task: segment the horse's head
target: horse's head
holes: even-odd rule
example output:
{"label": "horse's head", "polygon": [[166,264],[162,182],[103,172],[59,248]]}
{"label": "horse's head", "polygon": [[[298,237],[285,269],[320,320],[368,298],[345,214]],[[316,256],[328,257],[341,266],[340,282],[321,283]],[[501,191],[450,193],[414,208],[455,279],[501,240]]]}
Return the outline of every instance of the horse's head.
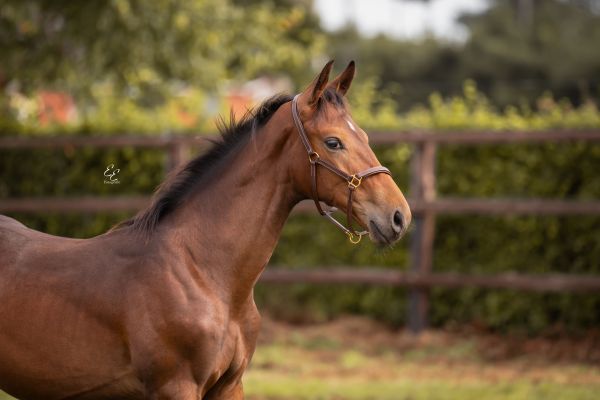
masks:
{"label": "horse's head", "polygon": [[[295,173],[298,186],[305,196],[322,201],[347,213],[347,227],[340,223],[336,223],[349,237],[355,243],[360,237],[361,232],[356,232],[352,226],[352,220],[356,221],[369,235],[371,240],[379,244],[392,244],[403,235],[411,221],[411,212],[404,196],[391,177],[388,170],[382,167],[370,147],[368,136],[353,120],[347,108],[344,97],[349,88],[355,73],[355,65],[352,61],[345,70],[331,82],[327,82],[333,62],[329,62],[311,84],[299,95],[294,99],[292,110],[296,129],[306,152]],[[322,214],[328,214],[317,203],[317,207]]]}

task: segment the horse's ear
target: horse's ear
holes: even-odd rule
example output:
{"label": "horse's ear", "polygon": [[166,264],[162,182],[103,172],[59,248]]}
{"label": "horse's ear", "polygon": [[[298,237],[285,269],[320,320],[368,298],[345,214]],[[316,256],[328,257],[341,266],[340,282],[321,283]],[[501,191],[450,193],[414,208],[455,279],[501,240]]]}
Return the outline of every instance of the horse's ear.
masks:
{"label": "horse's ear", "polygon": [[307,102],[311,106],[315,104],[321,96],[327,85],[329,78],[330,72],[332,68],[334,61],[330,60],[324,67],[320,73],[307,88],[303,93],[303,97],[306,96]]}
{"label": "horse's ear", "polygon": [[345,70],[336,77],[328,86],[333,88],[342,95],[346,94],[351,84],[355,74],[355,63],[352,59],[348,65]]}

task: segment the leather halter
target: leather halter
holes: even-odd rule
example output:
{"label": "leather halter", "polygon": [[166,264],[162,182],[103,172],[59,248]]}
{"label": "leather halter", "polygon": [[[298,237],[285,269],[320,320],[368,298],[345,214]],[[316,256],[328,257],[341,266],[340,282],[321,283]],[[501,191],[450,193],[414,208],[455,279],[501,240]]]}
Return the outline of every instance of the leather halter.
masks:
{"label": "leather halter", "polygon": [[[311,169],[312,191],[312,197],[317,209],[321,215],[327,218],[346,234],[351,242],[355,244],[359,243],[363,235],[367,234],[369,231],[355,231],[352,225],[352,209],[353,193],[360,185],[363,179],[379,173],[384,173],[391,176],[391,172],[386,168],[382,166],[378,166],[372,167],[360,172],[350,175],[339,169],[327,161],[322,159],[319,155],[312,147],[303,126],[298,109],[298,100],[300,95],[298,94],[292,99],[292,114],[293,120],[302,142],[308,154]],[[347,220],[347,227],[334,218],[332,214],[336,209],[325,210],[321,207],[318,195],[317,178],[317,168],[318,164],[348,182],[348,197],[346,214]]]}

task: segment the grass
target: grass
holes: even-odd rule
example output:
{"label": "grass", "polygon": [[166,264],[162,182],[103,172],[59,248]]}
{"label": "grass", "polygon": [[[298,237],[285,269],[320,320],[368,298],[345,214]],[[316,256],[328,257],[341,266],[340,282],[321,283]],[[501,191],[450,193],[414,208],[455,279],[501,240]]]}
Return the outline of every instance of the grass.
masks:
{"label": "grass", "polygon": [[310,327],[295,327],[268,321],[250,368],[243,377],[247,400],[472,400],[563,400],[597,400],[600,392],[600,364],[594,361],[570,358],[573,353],[584,354],[588,344],[575,341],[558,345],[552,342],[536,340],[507,345],[508,339],[494,337],[485,339],[472,335],[453,335],[441,332],[431,332],[416,338],[404,332],[392,332],[368,320],[352,318],[329,324]]}
{"label": "grass", "polygon": [[[244,377],[245,392],[249,400],[315,400],[319,399],[378,400],[479,400],[484,399],[497,400],[530,400],[541,399],[596,400],[600,391],[600,374],[589,367],[571,366],[547,366],[523,373],[523,377],[519,377],[522,365],[509,363],[496,367],[468,359],[447,361],[423,362],[421,357],[404,359],[390,354],[371,355],[355,350],[346,350],[336,354],[322,351],[318,352],[281,344],[259,346],[253,364]],[[588,382],[590,373],[595,374],[597,379]],[[585,379],[574,379],[582,371]]]}
{"label": "grass", "polygon": [[[600,398],[600,352],[597,339],[580,340],[560,338],[556,340],[536,339],[517,339],[505,337],[437,332],[429,332],[418,337],[402,332],[394,332],[371,321],[359,318],[346,318],[333,323],[298,327],[265,320],[258,347],[250,367],[244,376],[244,386],[247,400],[535,400],[595,400]],[[0,392],[0,400],[13,399]]]}
{"label": "grass", "polygon": [[541,399],[597,400],[600,385],[587,387],[575,385],[564,385],[548,383],[536,384],[529,382],[454,384],[450,382],[431,380],[420,382],[405,380],[363,380],[355,378],[340,378],[324,380],[315,378],[305,379],[298,377],[291,377],[275,373],[250,373],[245,380],[247,400],[270,399],[268,400],[291,399],[299,400],[336,399],[361,400],[451,400],[530,400]]}

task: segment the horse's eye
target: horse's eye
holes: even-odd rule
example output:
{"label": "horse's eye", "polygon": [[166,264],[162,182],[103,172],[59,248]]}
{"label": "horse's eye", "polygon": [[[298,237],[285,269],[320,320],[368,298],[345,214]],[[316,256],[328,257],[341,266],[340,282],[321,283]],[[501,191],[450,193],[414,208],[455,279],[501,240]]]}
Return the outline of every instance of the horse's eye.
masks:
{"label": "horse's eye", "polygon": [[325,143],[328,148],[332,150],[339,150],[343,149],[343,146],[341,142],[338,138],[332,137],[325,139]]}

